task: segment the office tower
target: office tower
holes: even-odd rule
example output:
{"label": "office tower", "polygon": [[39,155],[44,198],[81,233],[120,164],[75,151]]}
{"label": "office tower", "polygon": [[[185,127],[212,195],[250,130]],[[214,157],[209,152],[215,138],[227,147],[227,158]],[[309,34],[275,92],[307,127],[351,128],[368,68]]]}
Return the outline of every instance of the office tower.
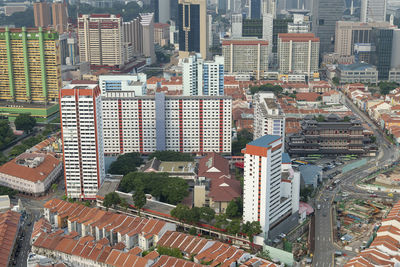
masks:
{"label": "office tower", "polygon": [[232,14],[231,21],[231,37],[234,38],[238,38],[242,37],[242,27],[243,15],[241,14]]}
{"label": "office tower", "polygon": [[170,0],[151,0],[151,4],[154,9],[154,22],[159,23],[167,23],[171,18],[171,11],[170,13],[171,5]]}
{"label": "office tower", "polygon": [[360,21],[363,22],[379,22],[386,21],[387,0],[361,0]]}
{"label": "office tower", "polygon": [[373,28],[371,34],[371,41],[372,45],[375,49],[375,52],[371,54],[371,61],[370,63],[376,66],[378,71],[378,80],[388,80],[389,76],[389,73],[391,65],[392,54],[393,36],[393,29],[379,28]]}
{"label": "office tower", "polygon": [[319,55],[320,39],[316,37],[311,33],[288,33],[284,34],[278,34],[278,53],[279,69],[281,73],[299,73],[308,75],[310,77],[314,72],[318,72],[319,62]]}
{"label": "office tower", "polygon": [[77,35],[75,32],[71,32],[69,33],[68,34],[67,42],[68,48],[68,56],[66,59],[66,64],[69,65],[75,65],[79,63],[78,43]]}
{"label": "office tower", "polygon": [[223,14],[225,14],[227,12],[227,8],[228,2],[230,0],[218,0],[218,13]]}
{"label": "office tower", "polygon": [[98,66],[106,66],[119,68],[123,66],[126,61],[123,44],[122,17],[108,14],[93,14],[91,15],[80,15],[78,18],[78,34],[79,44],[80,60],[81,62],[88,61],[91,65]]}
{"label": "office tower", "polygon": [[208,47],[212,47],[213,45],[213,30],[212,15],[207,15],[207,32],[208,44],[207,42]]}
{"label": "office tower", "polygon": [[[268,13],[264,13],[262,16],[263,22],[263,32],[262,39],[268,41],[269,44],[272,44],[273,42],[273,14]],[[272,45],[267,46],[269,51],[268,56],[271,57],[272,57]]]}
{"label": "office tower", "polygon": [[255,38],[240,38],[238,39],[224,39],[222,42],[222,54],[224,58],[224,64],[225,72],[232,73],[250,73],[258,80],[262,77],[264,73],[268,71],[268,41]]}
{"label": "office tower", "polygon": [[243,19],[242,28],[242,37],[256,37],[260,39],[263,37],[263,20],[261,19]]}
{"label": "office tower", "polygon": [[[289,164],[282,164],[283,150],[283,145],[281,136],[271,135],[266,135],[247,144],[245,149],[241,150],[244,155],[244,177],[243,200],[243,221],[248,222],[259,221],[266,240],[269,236],[270,229],[277,225],[292,215],[296,216],[299,206],[300,176],[298,172],[293,172]],[[285,179],[281,179],[284,175]]]}
{"label": "office tower", "polygon": [[274,93],[270,92],[261,92],[254,95],[254,140],[255,140],[265,135],[276,135],[282,137],[282,143],[284,143],[285,135],[285,115],[278,102]]}
{"label": "office tower", "polygon": [[67,6],[66,2],[54,2],[52,5],[52,13],[53,23],[52,23],[55,30],[61,34],[65,32],[67,30],[68,22],[67,10]]}
{"label": "office tower", "polygon": [[5,28],[0,28],[0,100],[23,102],[34,102],[38,103],[55,102],[58,100],[58,93],[61,87],[61,72],[59,42],[59,38],[58,33],[51,30],[44,31],[42,28],[17,28],[13,29]]}
{"label": "office tower", "polygon": [[122,27],[123,31],[123,43],[128,45],[132,47],[132,51],[134,55],[143,55],[146,57],[151,58],[152,62],[155,62],[154,37],[154,24],[153,13],[145,13],[143,14],[139,14],[139,17],[133,20],[128,22],[124,22]]}
{"label": "office tower", "polygon": [[261,0],[249,0],[249,18],[254,19],[260,19],[261,17]]}
{"label": "office tower", "polygon": [[395,29],[394,28],[393,33],[392,49],[391,68],[394,69],[400,69],[400,29]]}
{"label": "office tower", "polygon": [[277,0],[262,0],[261,12],[262,15],[267,14],[272,14],[274,19],[276,18],[276,8]]}
{"label": "office tower", "polygon": [[169,24],[157,23],[155,24],[154,25],[154,41],[155,43],[161,45],[159,46],[164,46],[169,44],[170,36],[170,26]]}
{"label": "office tower", "polygon": [[273,41],[271,45],[272,45],[272,52],[274,56],[273,59],[273,65],[277,65],[277,60],[278,42],[278,34],[283,33],[287,33],[288,31],[288,24],[292,22],[293,22],[293,20],[284,18],[282,19],[278,18],[280,19],[274,19],[273,22]]}
{"label": "office tower", "polygon": [[179,49],[181,58],[188,56],[190,52],[194,52],[201,53],[203,58],[207,58],[208,49],[207,44],[208,44],[207,37],[207,13],[206,0],[179,0],[178,13],[179,11]]}
{"label": "office tower", "polygon": [[48,27],[50,24],[51,26],[51,18],[50,7],[48,3],[46,2],[35,2],[33,5],[34,11],[34,15],[35,27]]}
{"label": "office tower", "polygon": [[321,45],[320,48],[320,53],[322,54],[334,51],[334,43],[336,22],[341,20],[343,14],[344,8],[344,0],[313,0],[312,21],[312,31],[320,40]]}
{"label": "office tower", "polygon": [[220,95],[224,95],[224,58],[220,56],[215,57],[214,61],[206,61],[202,58],[200,54],[193,54],[188,57],[183,59],[182,60],[182,67],[183,89],[183,95],[189,96],[190,95],[212,95],[216,96]]}
{"label": "office tower", "polygon": [[64,172],[66,195],[71,198],[88,199],[96,199],[96,194],[104,179],[105,175],[103,135],[102,118],[102,107],[100,89],[97,83],[81,81],[74,81],[60,90],[60,112],[63,146]]}
{"label": "office tower", "polygon": [[388,29],[393,27],[387,22],[371,22],[367,23],[348,21],[340,21],[336,23],[335,42],[335,52],[341,56],[349,56],[354,54],[354,45],[359,43],[360,44],[366,44],[371,43],[371,32],[373,27],[380,28],[384,28]]}
{"label": "office tower", "polygon": [[104,138],[105,154],[110,155],[115,155],[132,152],[151,153],[155,151],[170,150],[188,153],[203,153],[208,152],[231,153],[231,132],[232,98],[224,96],[167,96],[162,93],[157,93],[153,96],[134,96],[133,92],[128,92],[111,90],[103,93],[102,97],[103,107]]}

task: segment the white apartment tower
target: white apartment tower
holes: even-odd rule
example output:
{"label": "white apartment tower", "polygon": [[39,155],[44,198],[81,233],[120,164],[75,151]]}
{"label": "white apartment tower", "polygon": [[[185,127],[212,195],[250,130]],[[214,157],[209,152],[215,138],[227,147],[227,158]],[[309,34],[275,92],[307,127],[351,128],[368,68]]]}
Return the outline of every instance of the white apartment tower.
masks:
{"label": "white apartment tower", "polygon": [[80,15],[78,18],[78,32],[79,46],[80,62],[90,62],[91,65],[110,66],[115,66],[119,67],[124,65],[129,59],[129,55],[126,53],[123,42],[122,17],[118,15],[102,14],[94,14],[90,15]]}
{"label": "white apartment tower", "polygon": [[279,69],[281,73],[290,73],[305,74],[309,76],[318,71],[319,65],[319,57],[320,39],[316,37],[313,33],[282,33],[278,35],[278,53]]}
{"label": "white apartment tower", "polygon": [[221,56],[215,56],[214,61],[204,61],[199,53],[193,54],[188,57],[182,59],[182,65],[183,95],[187,96],[200,95],[204,95],[215,96],[224,95],[224,58]]}
{"label": "white apartment tower", "polygon": [[105,175],[104,154],[101,99],[99,85],[88,82],[73,82],[60,90],[60,111],[63,146],[64,172],[66,193],[67,197],[83,199],[95,199],[96,194],[102,183]]}
{"label": "white apartment tower", "polygon": [[361,22],[381,22],[386,21],[387,7],[387,0],[361,0],[361,4],[360,17]]}
{"label": "white apartment tower", "polygon": [[[298,212],[299,203],[300,175],[292,170],[289,163],[283,164],[282,159],[283,154],[282,151],[283,144],[280,136],[270,135],[266,135],[249,143],[242,151],[244,155],[244,169],[243,214],[243,221],[248,222],[259,221],[263,232],[264,238],[268,238],[268,234],[271,229],[296,212]],[[286,173],[283,177],[282,172]]]}
{"label": "white apartment tower", "polygon": [[285,115],[279,105],[275,96],[273,92],[261,92],[254,95],[254,140],[266,135],[276,135],[282,137],[284,144],[285,132]]}

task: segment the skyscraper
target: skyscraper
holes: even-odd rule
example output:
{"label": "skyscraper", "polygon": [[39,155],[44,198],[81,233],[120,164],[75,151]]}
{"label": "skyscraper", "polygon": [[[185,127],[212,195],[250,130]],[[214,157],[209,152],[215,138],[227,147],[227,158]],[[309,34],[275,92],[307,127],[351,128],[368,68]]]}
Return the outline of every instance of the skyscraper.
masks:
{"label": "skyscraper", "polygon": [[35,2],[33,5],[34,11],[34,15],[35,27],[47,27],[52,24],[51,23],[50,7],[48,3],[46,2]]}
{"label": "skyscraper", "polygon": [[0,100],[23,102],[35,102],[37,103],[58,102],[58,93],[61,87],[61,70],[59,40],[58,33],[51,30],[44,30],[41,28],[16,28],[12,29],[6,28],[0,28]]}
{"label": "skyscraper", "polygon": [[361,0],[361,4],[360,17],[361,22],[379,22],[386,21],[387,0]]}
{"label": "skyscraper", "polygon": [[64,174],[66,194],[69,198],[90,199],[95,199],[96,194],[102,183],[105,175],[104,154],[102,116],[102,106],[101,102],[100,89],[97,83],[89,82],[73,82],[60,90],[60,114],[62,130],[64,168]]}
{"label": "skyscraper", "polygon": [[151,4],[154,9],[154,22],[159,23],[167,23],[171,18],[171,5],[170,0],[151,0]]}
{"label": "skyscraper", "polygon": [[252,19],[260,19],[261,17],[261,0],[249,0],[249,17]]}
{"label": "skyscraper", "polygon": [[334,51],[334,46],[335,32],[336,22],[341,20],[343,14],[344,8],[344,0],[313,0],[312,23],[312,31],[316,36],[320,38],[320,54]]}
{"label": "skyscraper", "polygon": [[53,26],[56,31],[61,34],[65,32],[67,28],[68,20],[67,11],[67,7],[66,2],[54,2],[52,5],[52,10]]}
{"label": "skyscraper", "polygon": [[201,53],[203,58],[207,58],[208,47],[207,26],[208,26],[206,13],[207,9],[206,4],[206,0],[179,0],[178,13],[179,11],[179,49],[181,57],[187,57],[190,52],[194,52]]}

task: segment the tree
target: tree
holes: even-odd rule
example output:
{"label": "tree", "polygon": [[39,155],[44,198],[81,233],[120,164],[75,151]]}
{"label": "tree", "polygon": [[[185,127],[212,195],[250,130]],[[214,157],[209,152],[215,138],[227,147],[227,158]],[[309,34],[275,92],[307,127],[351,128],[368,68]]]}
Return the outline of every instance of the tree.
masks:
{"label": "tree", "polygon": [[143,208],[147,201],[146,196],[143,190],[143,188],[137,188],[135,192],[132,197],[135,206],[138,210],[138,214],[140,217],[140,212],[142,208]]}
{"label": "tree", "polygon": [[7,195],[11,198],[16,195],[17,191],[14,190],[10,188],[2,186],[0,186],[0,195]]}
{"label": "tree", "polygon": [[281,86],[277,85],[267,84],[263,84],[265,85],[255,86],[251,87],[250,90],[251,94],[254,94],[260,91],[269,91],[273,92],[277,95],[281,93],[282,93],[283,90]]}
{"label": "tree", "polygon": [[22,113],[24,114],[20,114],[15,120],[14,123],[17,130],[22,130],[28,133],[32,131],[32,130],[36,125],[36,120],[31,115],[27,113]]}
{"label": "tree", "polygon": [[161,255],[166,255],[177,258],[183,258],[181,251],[177,248],[172,248],[160,246],[157,246],[157,252]]}
{"label": "tree", "polygon": [[386,95],[390,93],[389,92],[397,88],[398,86],[399,88],[399,84],[398,84],[394,82],[380,82],[379,85],[380,91],[382,95]]}
{"label": "tree", "polygon": [[371,143],[375,143],[376,141],[376,136],[370,136],[370,139]]}
{"label": "tree", "polygon": [[233,220],[228,224],[227,229],[227,230],[229,234],[235,235],[239,233],[240,233],[241,228],[241,224],[239,219],[235,219]]}
{"label": "tree", "polygon": [[253,134],[246,129],[242,129],[244,130],[239,131],[237,135],[237,140],[232,143],[232,154],[235,155],[241,155],[241,151],[244,147],[245,149],[246,144],[252,141],[253,139]]}
{"label": "tree", "polygon": [[226,211],[226,213],[227,217],[231,219],[234,218],[238,217],[239,213],[239,209],[235,200],[231,200],[228,205]]}
{"label": "tree", "polygon": [[9,145],[9,143],[13,141],[15,138],[15,137],[11,128],[8,121],[6,120],[0,120],[0,149],[2,149]]}
{"label": "tree", "polygon": [[103,206],[105,206],[108,210],[108,208],[113,207],[116,205],[120,204],[121,200],[119,196],[116,192],[112,192],[105,195],[105,197],[103,202]]}
{"label": "tree", "polygon": [[314,190],[312,186],[307,186],[300,190],[300,196],[302,201],[306,202],[308,199],[309,196],[310,198]]}
{"label": "tree", "polygon": [[225,228],[228,224],[227,218],[226,214],[220,214],[215,216],[215,221],[216,219],[215,226],[218,228],[225,229]]}
{"label": "tree", "polygon": [[322,101],[322,96],[319,96],[315,99],[318,101]]}
{"label": "tree", "polygon": [[325,120],[325,116],[324,116],[320,114],[320,116],[319,114],[316,118],[315,117],[316,121],[320,122],[324,122]]}
{"label": "tree", "polygon": [[57,183],[53,183],[51,187],[52,189],[52,191],[53,193],[57,191],[58,187],[58,184]]}
{"label": "tree", "polygon": [[168,161],[173,162],[184,161],[188,162],[189,160],[190,162],[194,160],[192,156],[189,154],[173,151],[155,151],[149,155],[149,159],[151,159],[155,157],[159,160],[162,161]]}
{"label": "tree", "polygon": [[340,79],[337,77],[333,77],[332,81],[337,87],[340,83]]}
{"label": "tree", "polygon": [[134,153],[130,153],[124,154],[119,156],[116,161],[112,162],[108,171],[110,174],[125,175],[129,173],[129,172],[133,172],[137,170],[137,166],[138,168],[142,163],[143,165],[143,159],[142,159],[140,154],[136,152],[132,152]]}
{"label": "tree", "polygon": [[213,220],[215,216],[215,212],[212,208],[208,207],[201,207],[200,210],[200,218],[208,223],[209,223]]}
{"label": "tree", "polygon": [[178,219],[181,223],[185,221],[188,216],[188,214],[190,209],[186,206],[182,204],[179,204],[170,212],[171,216],[172,216]]}
{"label": "tree", "polygon": [[246,222],[243,226],[242,230],[248,237],[251,244],[252,249],[253,247],[254,235],[256,235],[262,232],[262,229],[259,221],[254,221],[252,222]]}

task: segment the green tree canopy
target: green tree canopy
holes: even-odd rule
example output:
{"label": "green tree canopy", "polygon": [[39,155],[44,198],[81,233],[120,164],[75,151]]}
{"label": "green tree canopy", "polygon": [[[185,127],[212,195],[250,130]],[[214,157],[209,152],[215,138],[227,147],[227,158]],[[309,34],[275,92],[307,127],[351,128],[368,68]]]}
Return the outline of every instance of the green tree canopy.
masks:
{"label": "green tree canopy", "polygon": [[242,210],[243,206],[242,199],[240,198],[236,198],[235,200],[231,200],[228,205],[226,211],[226,213],[227,217],[231,219],[241,217],[242,215]]}
{"label": "green tree canopy", "polygon": [[15,139],[15,137],[11,128],[7,120],[0,120],[0,149],[2,149]]}
{"label": "green tree canopy", "polygon": [[200,218],[208,223],[209,223],[213,220],[215,216],[215,212],[212,208],[208,207],[201,207],[200,210]]}
{"label": "green tree canopy", "polygon": [[380,92],[382,95],[386,95],[390,93],[389,92],[398,87],[400,85],[394,82],[380,82],[379,85]]}
{"label": "green tree canopy", "polygon": [[235,235],[239,233],[240,233],[241,229],[241,224],[239,219],[235,219],[233,220],[228,224],[227,228],[227,232],[230,234]]}
{"label": "green tree canopy", "polygon": [[140,217],[140,212],[142,208],[143,208],[147,201],[145,194],[143,190],[143,187],[138,187],[135,191],[135,192],[132,196],[134,203],[135,207],[138,209],[139,215]]}
{"label": "green tree canopy", "polygon": [[189,194],[187,182],[184,179],[176,177],[171,177],[166,173],[145,173],[131,172],[124,176],[120,184],[120,190],[124,192],[129,192],[136,191],[136,189],[142,187],[145,194],[149,194],[163,202],[175,205],[179,203]]}
{"label": "green tree canopy", "polygon": [[105,206],[107,208],[113,207],[121,203],[121,200],[119,196],[116,192],[112,192],[105,195],[105,197],[103,202],[103,206]]}
{"label": "green tree canopy", "polygon": [[181,252],[178,248],[172,248],[160,246],[157,246],[157,252],[161,255],[166,255],[171,256],[177,258],[183,258],[183,256]]}
{"label": "green tree canopy", "polygon": [[31,115],[27,113],[22,113],[24,114],[20,114],[15,120],[14,123],[17,130],[22,130],[26,132],[31,132],[33,128],[34,128],[36,124],[36,120]]}
{"label": "green tree canopy", "polygon": [[138,168],[142,163],[143,165],[143,159],[142,159],[140,154],[136,152],[132,152],[134,153],[130,153],[124,154],[119,156],[116,161],[112,162],[108,171],[109,173],[114,174],[125,175],[129,173],[129,172],[133,172],[137,170],[137,166]]}
{"label": "green tree canopy", "polygon": [[254,237],[254,235],[256,235],[262,232],[262,229],[259,221],[255,221],[251,222],[246,222],[242,227],[242,232],[246,234],[248,237],[250,242],[253,243]]}
{"label": "green tree canopy", "polygon": [[243,129],[237,133],[237,140],[235,140],[232,144],[232,154],[235,155],[242,155],[241,152],[242,149],[246,147],[246,144],[252,141],[253,141],[253,134],[246,129]]}
{"label": "green tree canopy", "polygon": [[159,160],[162,161],[170,161],[174,162],[183,161],[192,161],[194,160],[192,156],[192,155],[184,153],[173,151],[155,151],[149,155],[149,159],[151,159],[155,157]]}

